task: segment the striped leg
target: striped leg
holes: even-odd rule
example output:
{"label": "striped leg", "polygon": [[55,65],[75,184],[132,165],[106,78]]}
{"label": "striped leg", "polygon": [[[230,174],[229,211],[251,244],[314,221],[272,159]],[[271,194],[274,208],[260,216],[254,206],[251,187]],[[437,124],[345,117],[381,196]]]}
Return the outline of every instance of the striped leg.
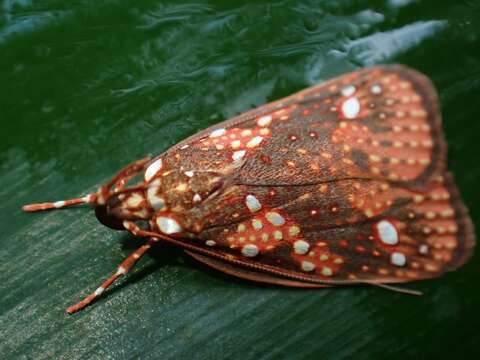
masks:
{"label": "striped leg", "polygon": [[110,276],[105,282],[92,293],[76,304],[67,308],[67,313],[72,314],[82,309],[88,305],[92,302],[98,297],[111,285],[121,276],[127,274],[128,272],[137,261],[139,259],[150,249],[152,245],[159,240],[156,238],[150,238],[145,244],[140,247],[122,262],[115,273]]}
{"label": "striped leg", "polygon": [[67,207],[79,204],[83,204],[94,203],[96,200],[96,194],[89,194],[81,198],[76,198],[72,199],[53,202],[38,203],[32,204],[23,205],[22,209],[27,212],[34,212],[47,210],[56,209]]}

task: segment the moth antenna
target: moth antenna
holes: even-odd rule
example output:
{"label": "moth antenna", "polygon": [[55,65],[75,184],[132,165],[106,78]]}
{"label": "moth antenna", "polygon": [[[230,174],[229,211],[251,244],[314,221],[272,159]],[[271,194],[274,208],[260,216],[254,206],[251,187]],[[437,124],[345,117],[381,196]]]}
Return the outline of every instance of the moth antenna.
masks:
{"label": "moth antenna", "polygon": [[416,296],[421,296],[424,294],[420,291],[395,286],[379,283],[365,281],[365,283],[383,288],[387,290],[393,291],[395,292]]}
{"label": "moth antenna", "polygon": [[96,194],[89,194],[84,197],[58,201],[52,202],[38,203],[28,204],[23,206],[21,210],[28,212],[34,212],[62,208],[75,205],[91,203],[95,202],[96,198]]}

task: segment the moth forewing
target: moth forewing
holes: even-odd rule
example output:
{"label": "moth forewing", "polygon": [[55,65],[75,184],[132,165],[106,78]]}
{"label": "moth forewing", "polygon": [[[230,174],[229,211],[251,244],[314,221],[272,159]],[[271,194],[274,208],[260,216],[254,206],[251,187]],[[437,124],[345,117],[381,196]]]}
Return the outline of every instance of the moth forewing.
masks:
{"label": "moth forewing", "polygon": [[229,255],[229,259],[242,258],[271,273],[271,266],[297,274],[307,274],[320,280],[390,282],[401,282],[437,276],[462,264],[472,251],[474,245],[472,226],[454,185],[445,169],[446,146],[443,138],[436,92],[427,77],[401,66],[387,66],[360,70],[312,88],[217,125],[181,143],[169,153],[172,166],[186,166],[192,162],[197,168],[220,169],[240,159],[245,162],[235,175],[229,194],[218,198],[216,210],[205,212],[205,225],[193,243],[212,248]]}

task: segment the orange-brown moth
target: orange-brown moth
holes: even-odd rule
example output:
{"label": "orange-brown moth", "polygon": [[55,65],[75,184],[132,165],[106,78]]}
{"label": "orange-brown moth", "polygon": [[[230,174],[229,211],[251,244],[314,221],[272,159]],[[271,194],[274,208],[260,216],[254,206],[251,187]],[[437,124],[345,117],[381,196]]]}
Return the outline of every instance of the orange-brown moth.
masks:
{"label": "orange-brown moth", "polygon": [[223,272],[254,281],[297,287],[323,287],[363,284],[385,285],[435,277],[462,266],[472,254],[475,242],[473,226],[446,165],[446,146],[442,133],[438,99],[432,84],[424,75],[401,65],[374,67],[353,72],[252,110],[193,135],[153,159],[147,158],[131,163],[97,191],[82,198],[23,206],[24,211],[38,211],[85,203],[92,205],[100,222],[114,229],[126,230],[134,235],[146,238],[146,242],[122,263],[116,272],[91,294],[66,310],[72,314],[89,304],[122,275],[126,274],[136,261],[158,241],[165,241],[183,248],[188,255]]}

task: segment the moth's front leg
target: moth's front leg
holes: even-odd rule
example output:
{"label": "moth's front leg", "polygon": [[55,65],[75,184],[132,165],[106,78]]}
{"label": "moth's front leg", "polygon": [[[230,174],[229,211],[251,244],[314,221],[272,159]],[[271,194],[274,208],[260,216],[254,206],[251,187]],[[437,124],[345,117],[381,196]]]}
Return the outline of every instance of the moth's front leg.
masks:
{"label": "moth's front leg", "polygon": [[106,280],[92,293],[76,304],[67,308],[67,313],[72,314],[82,309],[87,306],[91,303],[98,297],[122,275],[126,275],[129,271],[134,265],[151,247],[154,243],[158,241],[158,238],[150,238],[145,244],[141,246],[136,250],[122,262],[115,272]]}

